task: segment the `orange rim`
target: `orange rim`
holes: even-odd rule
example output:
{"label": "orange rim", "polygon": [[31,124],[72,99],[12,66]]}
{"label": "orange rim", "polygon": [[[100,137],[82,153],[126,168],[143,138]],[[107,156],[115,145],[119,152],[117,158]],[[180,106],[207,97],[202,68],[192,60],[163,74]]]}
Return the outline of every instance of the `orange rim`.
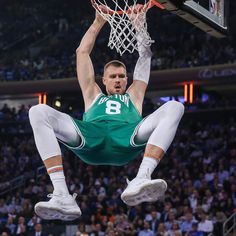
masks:
{"label": "orange rim", "polygon": [[[163,5],[161,4],[156,0],[151,0],[146,4],[148,5],[147,9],[149,9],[155,6],[156,7],[157,7],[163,10],[164,9],[165,9]],[[111,15],[115,14],[119,14],[120,15],[124,13],[124,12],[120,10],[121,11],[108,10],[108,12],[107,13]],[[100,11],[102,10],[98,9],[97,5],[96,0],[91,0],[92,5],[93,5],[96,10]]]}

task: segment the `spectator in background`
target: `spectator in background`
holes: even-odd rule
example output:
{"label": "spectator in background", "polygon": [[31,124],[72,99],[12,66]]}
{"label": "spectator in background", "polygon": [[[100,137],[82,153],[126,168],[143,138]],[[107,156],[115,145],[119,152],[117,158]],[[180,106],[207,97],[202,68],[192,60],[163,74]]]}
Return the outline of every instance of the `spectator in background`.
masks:
{"label": "spectator in background", "polygon": [[91,234],[90,232],[90,236],[105,236],[105,232],[102,231],[101,224],[99,223],[98,222],[95,226],[95,228]]}
{"label": "spectator in background", "polygon": [[150,224],[150,229],[155,233],[157,232],[158,226],[160,222],[160,220],[161,214],[158,212],[154,210],[152,210],[150,216],[150,220],[147,220],[147,216],[146,219]]}
{"label": "spectator in background", "polygon": [[38,223],[37,223],[34,228],[34,231],[30,233],[29,232],[29,236],[46,236],[48,235],[44,233],[43,230],[42,224]]}
{"label": "spectator in background", "polygon": [[154,232],[150,229],[150,225],[148,221],[144,221],[143,227],[145,228],[139,232],[138,235],[139,236],[154,236]]}
{"label": "spectator in background", "polygon": [[[0,201],[0,216],[3,215],[7,214],[8,212],[8,210],[6,202],[5,203],[4,199],[1,198]],[[1,166],[0,169],[1,171]]]}
{"label": "spectator in background", "polygon": [[191,207],[193,212],[195,212],[196,209],[198,205],[199,199],[199,194],[197,190],[195,189],[193,189],[192,193],[189,197],[188,199],[189,201],[190,207]]}
{"label": "spectator in background", "polygon": [[196,222],[193,218],[193,216],[191,212],[187,212],[185,215],[185,219],[182,223],[181,225],[181,229],[184,234],[191,231],[192,230],[192,226],[194,222]]}
{"label": "spectator in background", "polygon": [[164,209],[161,214],[161,219],[160,217],[161,222],[164,222],[168,220],[169,212],[172,207],[172,203],[170,202],[165,202]]}
{"label": "spectator in background", "polygon": [[222,212],[217,212],[216,215],[216,223],[215,221],[214,226],[213,235],[216,236],[222,236],[223,228],[223,224],[227,218],[226,219],[226,215]]}
{"label": "spectator in background", "polygon": [[168,230],[172,229],[173,224],[176,222],[176,214],[174,210],[172,208],[169,212],[168,216],[168,220],[165,222],[165,226],[167,230]]}
{"label": "spectator in background", "polygon": [[86,233],[85,227],[84,223],[80,223],[78,226],[78,229],[75,235],[76,236],[80,236]]}
{"label": "spectator in background", "polygon": [[28,230],[30,231],[34,230],[36,224],[41,223],[41,218],[39,218],[35,213],[32,218],[28,221],[27,226],[28,226]]}
{"label": "spectator in background", "polygon": [[21,215],[18,219],[18,223],[16,229],[16,235],[19,236],[26,236],[26,229],[25,218],[22,216]]}
{"label": "spectator in background", "polygon": [[164,223],[160,223],[158,227],[156,236],[168,236],[168,232],[167,231]]}
{"label": "spectator in background", "polygon": [[58,31],[61,32],[66,32],[64,33],[68,32],[69,28],[69,24],[68,21],[65,17],[61,16],[58,21]]}
{"label": "spectator in background", "polygon": [[204,233],[199,231],[198,230],[198,223],[193,223],[192,226],[192,230],[185,235],[188,236],[204,236]]}
{"label": "spectator in background", "polygon": [[16,224],[14,222],[14,218],[10,216],[9,216],[7,220],[6,226],[4,227],[8,228],[11,234],[15,234],[14,233],[16,229]]}
{"label": "spectator in background", "polygon": [[133,225],[133,224],[130,223],[130,224],[125,227],[124,231],[124,235],[131,236],[136,236],[137,234],[137,233]]}
{"label": "spectator in background", "polygon": [[10,234],[9,233],[4,231],[4,232],[1,233],[1,236],[10,236]]}
{"label": "spectator in background", "polygon": [[114,224],[112,222],[108,222],[107,225],[106,232],[105,230],[105,235],[109,235],[111,233],[109,232],[114,232]]}
{"label": "spectator in background", "polygon": [[168,236],[182,236],[182,231],[180,229],[179,224],[176,220],[175,222],[173,222],[171,229],[172,230],[168,230]]}
{"label": "spectator in background", "polygon": [[198,225],[198,231],[204,232],[205,234],[210,233],[213,231],[213,223],[212,221],[207,219],[207,216],[203,210],[200,216],[201,220]]}

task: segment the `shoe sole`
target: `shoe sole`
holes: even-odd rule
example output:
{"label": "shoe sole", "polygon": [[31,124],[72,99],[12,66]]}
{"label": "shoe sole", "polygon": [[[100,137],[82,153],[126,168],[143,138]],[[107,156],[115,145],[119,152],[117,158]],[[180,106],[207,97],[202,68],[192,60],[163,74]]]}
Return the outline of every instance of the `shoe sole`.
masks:
{"label": "shoe sole", "polygon": [[36,204],[34,208],[36,214],[43,219],[48,220],[57,220],[72,221],[80,217],[81,215],[81,213],[70,213],[63,211],[63,209],[54,208],[52,207],[48,208],[41,206],[37,204]]}
{"label": "shoe sole", "polygon": [[139,204],[143,202],[152,202],[156,201],[164,196],[164,194],[167,188],[167,184],[164,180],[160,179],[156,179],[158,180],[152,180],[152,181],[145,184],[137,191],[132,193],[126,193],[124,192],[121,196],[121,200],[122,198],[123,202],[130,206],[134,206]]}

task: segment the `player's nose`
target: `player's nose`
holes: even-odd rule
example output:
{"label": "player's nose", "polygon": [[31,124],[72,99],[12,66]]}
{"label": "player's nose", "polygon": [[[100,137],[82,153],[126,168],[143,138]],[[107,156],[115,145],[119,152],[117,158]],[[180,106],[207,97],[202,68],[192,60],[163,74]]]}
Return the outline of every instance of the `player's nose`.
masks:
{"label": "player's nose", "polygon": [[120,79],[119,75],[116,75],[115,80],[116,83],[120,83]]}

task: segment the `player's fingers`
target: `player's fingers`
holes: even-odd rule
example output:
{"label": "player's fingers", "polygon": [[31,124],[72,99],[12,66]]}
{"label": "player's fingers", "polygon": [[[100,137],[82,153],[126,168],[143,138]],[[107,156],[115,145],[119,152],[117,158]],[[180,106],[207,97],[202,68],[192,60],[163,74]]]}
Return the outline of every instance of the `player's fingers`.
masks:
{"label": "player's fingers", "polygon": [[104,13],[104,14],[108,14],[109,13],[109,9],[106,7],[102,5],[99,5],[98,7],[100,11]]}

